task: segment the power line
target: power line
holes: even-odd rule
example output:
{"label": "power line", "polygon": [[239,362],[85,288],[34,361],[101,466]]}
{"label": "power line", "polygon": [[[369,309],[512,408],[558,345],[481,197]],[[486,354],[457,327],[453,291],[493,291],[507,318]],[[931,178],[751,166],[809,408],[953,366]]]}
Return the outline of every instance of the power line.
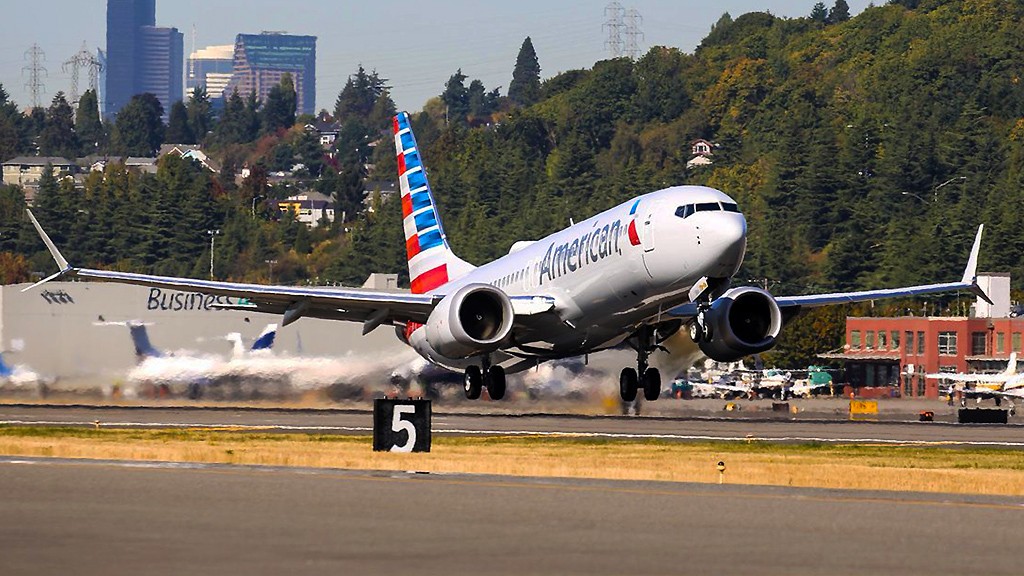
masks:
{"label": "power line", "polygon": [[27,72],[29,79],[24,86],[31,93],[32,108],[40,107],[40,95],[45,92],[45,86],[42,81],[42,78],[47,76],[47,69],[41,65],[45,59],[45,54],[38,44],[34,44],[25,52],[24,59],[31,63],[21,69],[24,76]]}
{"label": "power line", "polygon": [[84,41],[81,50],[62,65],[62,69],[66,74],[70,69],[71,79],[70,102],[73,106],[76,105],[79,99],[79,85],[80,69],[85,68],[89,76],[89,81],[90,89],[96,92],[98,85],[98,76],[99,72],[102,68],[101,62],[88,49]]}

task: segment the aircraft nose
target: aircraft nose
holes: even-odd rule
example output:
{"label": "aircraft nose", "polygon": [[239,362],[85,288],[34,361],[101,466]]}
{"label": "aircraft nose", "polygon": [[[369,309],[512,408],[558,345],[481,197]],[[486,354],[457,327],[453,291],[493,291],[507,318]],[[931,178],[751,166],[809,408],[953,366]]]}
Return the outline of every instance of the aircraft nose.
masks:
{"label": "aircraft nose", "polygon": [[717,253],[718,264],[738,270],[745,253],[747,228],[746,221],[742,214],[719,214],[713,225],[707,228],[705,232],[706,245]]}

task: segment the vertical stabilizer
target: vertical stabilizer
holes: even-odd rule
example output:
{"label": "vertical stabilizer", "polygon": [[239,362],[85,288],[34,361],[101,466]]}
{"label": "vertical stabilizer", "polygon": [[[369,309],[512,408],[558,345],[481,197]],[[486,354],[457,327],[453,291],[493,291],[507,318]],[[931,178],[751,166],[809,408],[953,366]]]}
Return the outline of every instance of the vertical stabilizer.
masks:
{"label": "vertical stabilizer", "polygon": [[128,325],[133,343],[135,348],[135,352],[138,360],[154,357],[162,357],[163,353],[153,347],[150,341],[145,324],[138,322],[130,322]]}
{"label": "vertical stabilizer", "polygon": [[276,335],[277,328],[277,324],[268,324],[253,343],[250,349],[251,351],[262,350],[268,350],[273,347]]}
{"label": "vertical stabilizer", "polygon": [[13,369],[4,362],[2,353],[0,353],[0,378],[5,378],[11,376],[13,373]]}
{"label": "vertical stabilizer", "polygon": [[412,293],[417,294],[428,293],[472,270],[473,266],[458,258],[449,247],[417,143],[412,131],[408,114],[400,111],[393,119],[393,130],[396,149],[403,221]]}

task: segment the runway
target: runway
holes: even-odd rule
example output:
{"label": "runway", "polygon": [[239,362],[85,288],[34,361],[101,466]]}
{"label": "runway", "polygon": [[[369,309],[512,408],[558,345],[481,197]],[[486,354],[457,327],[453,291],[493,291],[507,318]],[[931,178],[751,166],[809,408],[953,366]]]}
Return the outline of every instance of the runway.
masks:
{"label": "runway", "polygon": [[0,458],[3,564],[5,575],[52,573],[99,574],[283,574],[451,574],[474,573],[501,574],[766,574],[1020,574],[1018,527],[1024,519],[1024,503],[1018,498],[1003,498],[664,483],[542,479],[460,475],[430,475],[258,467],[5,458]]}
{"label": "runway", "polygon": [[[746,441],[753,439],[783,442],[825,442],[1007,447],[1017,449],[1024,448],[1024,427],[1017,425],[963,425],[934,422],[863,422],[812,420],[638,417],[607,416],[474,414],[435,412],[432,424],[434,434],[467,435],[575,435],[589,437],[690,441],[703,440]],[[297,410],[217,408],[136,408],[114,407],[3,405],[0,409],[0,424],[93,426],[96,421],[106,428],[218,428],[230,430],[354,434],[369,435],[373,429],[369,410]]]}

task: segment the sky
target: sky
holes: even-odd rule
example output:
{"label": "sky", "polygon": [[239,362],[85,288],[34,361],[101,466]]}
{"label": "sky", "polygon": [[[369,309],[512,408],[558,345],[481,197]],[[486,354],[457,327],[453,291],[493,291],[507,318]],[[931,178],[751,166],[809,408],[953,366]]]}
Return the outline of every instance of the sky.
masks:
{"label": "sky", "polygon": [[[470,79],[480,79],[488,90],[498,87],[506,94],[516,56],[524,38],[530,35],[545,79],[567,70],[589,67],[610,55],[605,48],[607,33],[603,28],[608,0],[521,0],[500,3],[466,0],[383,0],[354,2],[350,0],[157,0],[157,25],[177,27],[185,36],[186,59],[193,45],[193,25],[195,30],[195,47],[233,43],[236,34],[268,30],[317,36],[317,108],[332,110],[338,93],[360,64],[387,79],[398,109],[418,111],[428,99],[441,93],[448,78],[459,69]],[[106,0],[6,0],[0,21],[0,83],[21,108],[32,104],[27,88],[26,53],[35,42],[45,53],[42,104],[47,106],[58,91],[69,92],[72,75],[61,66],[85,45],[91,50],[105,47]],[[691,53],[724,12],[734,17],[748,12],[766,10],[780,17],[797,17],[809,14],[816,0],[786,0],[762,2],[751,0],[618,0],[625,10],[637,10],[642,16],[640,53],[656,45],[672,46]],[[865,9],[871,0],[847,0],[853,15]],[[89,83],[83,71],[79,85],[83,92]]]}

